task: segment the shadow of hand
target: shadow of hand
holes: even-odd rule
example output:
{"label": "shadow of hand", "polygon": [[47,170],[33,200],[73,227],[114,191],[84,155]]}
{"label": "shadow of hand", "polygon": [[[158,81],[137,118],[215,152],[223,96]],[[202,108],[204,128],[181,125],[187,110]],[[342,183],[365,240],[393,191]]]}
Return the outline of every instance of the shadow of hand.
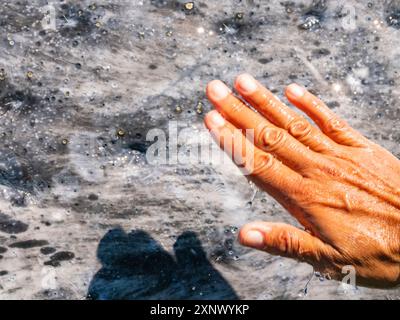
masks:
{"label": "shadow of hand", "polygon": [[161,299],[237,299],[235,292],[227,282],[210,263],[195,233],[191,232],[186,232],[179,236],[174,245],[175,258],[166,251],[146,232],[139,230],[126,233],[121,229],[113,229],[106,234],[100,242],[97,253],[98,259],[102,262],[102,267],[93,278],[88,289],[88,299],[130,299],[134,300]]}

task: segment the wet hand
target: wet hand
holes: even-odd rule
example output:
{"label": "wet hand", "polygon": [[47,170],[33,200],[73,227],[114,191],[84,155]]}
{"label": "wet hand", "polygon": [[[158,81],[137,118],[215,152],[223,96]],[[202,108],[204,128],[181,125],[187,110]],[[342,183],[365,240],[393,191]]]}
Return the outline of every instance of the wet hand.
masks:
{"label": "wet hand", "polygon": [[349,126],[326,106],[322,101],[300,86],[293,84],[287,87],[286,96],[291,103],[310,117],[316,125],[312,124],[298,113],[289,108],[251,76],[245,74],[238,77],[235,82],[235,89],[254,111],[232,93],[225,84],[217,80],[211,82],[207,88],[207,96],[217,109],[206,115],[205,122],[214,138],[239,166],[246,170],[249,178],[278,201],[304,226],[304,230],[281,223],[256,222],[243,226],[238,239],[244,245],[274,254],[297,259],[313,265],[316,270],[333,279],[343,279],[342,268],[349,265],[355,267],[357,284],[378,287],[390,287],[400,283],[400,161],[386,150],[370,141]]}

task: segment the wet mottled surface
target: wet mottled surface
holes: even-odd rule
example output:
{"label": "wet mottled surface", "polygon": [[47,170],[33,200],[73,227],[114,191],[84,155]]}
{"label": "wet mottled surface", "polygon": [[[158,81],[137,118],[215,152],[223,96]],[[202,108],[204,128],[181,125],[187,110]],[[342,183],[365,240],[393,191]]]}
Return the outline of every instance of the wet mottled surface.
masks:
{"label": "wet mottled surface", "polygon": [[[237,229],[246,222],[256,220],[296,222],[270,198],[249,185],[233,165],[188,163],[185,146],[195,145],[207,135],[202,123],[203,116],[210,108],[204,97],[205,83],[217,77],[231,84],[237,73],[245,71],[253,74],[281,97],[284,86],[296,81],[319,95],[336,111],[367,136],[400,156],[399,106],[400,34],[400,1],[274,1],[194,1],[193,5],[178,0],[108,1],[54,1],[54,7],[46,7],[46,1],[0,1],[0,299],[114,299],[202,298],[239,299],[329,299],[399,299],[400,290],[353,289],[314,277],[305,296],[303,290],[312,273],[311,266],[242,248],[236,243]],[[180,162],[157,166],[147,162],[145,155],[153,142],[145,138],[150,129],[168,130],[171,120],[187,133],[179,137]]]}

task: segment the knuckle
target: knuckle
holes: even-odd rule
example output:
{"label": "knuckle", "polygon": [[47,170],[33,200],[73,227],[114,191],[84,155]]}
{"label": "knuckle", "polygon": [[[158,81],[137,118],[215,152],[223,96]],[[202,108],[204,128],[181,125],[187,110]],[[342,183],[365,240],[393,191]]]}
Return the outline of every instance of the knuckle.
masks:
{"label": "knuckle", "polygon": [[231,107],[231,113],[238,113],[242,112],[245,107],[243,103],[240,101],[235,100],[235,101],[232,102]]}
{"label": "knuckle", "polygon": [[297,256],[297,252],[299,252],[300,247],[300,243],[299,239],[296,234],[291,233],[289,230],[281,230],[278,237],[279,244],[278,242],[279,249],[282,255],[286,256],[291,257]]}
{"label": "knuckle", "polygon": [[333,134],[337,134],[343,132],[347,129],[347,123],[344,121],[335,117],[334,117],[325,121],[325,123],[323,123],[323,131],[327,133]]}
{"label": "knuckle", "polygon": [[274,157],[270,154],[264,153],[266,154],[259,154],[254,157],[254,160],[250,167],[249,165],[251,164],[247,163],[247,167],[248,171],[250,168],[251,172],[250,172],[252,176],[264,176],[270,171],[273,166],[275,161]]}
{"label": "knuckle", "polygon": [[267,127],[260,131],[261,132],[259,140],[262,148],[267,151],[273,151],[277,149],[285,142],[286,136],[285,131],[279,128],[273,128]]}
{"label": "knuckle", "polygon": [[302,118],[298,118],[291,122],[288,126],[288,132],[294,137],[300,141],[307,139],[307,138],[310,134],[312,130],[312,126],[311,125],[306,119]]}

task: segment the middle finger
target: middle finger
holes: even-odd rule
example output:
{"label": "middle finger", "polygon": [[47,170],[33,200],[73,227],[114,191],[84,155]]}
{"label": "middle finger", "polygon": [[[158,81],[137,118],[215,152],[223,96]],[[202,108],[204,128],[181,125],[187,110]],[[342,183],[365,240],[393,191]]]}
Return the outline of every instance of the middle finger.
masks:
{"label": "middle finger", "polygon": [[289,134],[284,130],[275,126],[258,113],[255,112],[246,106],[243,102],[233,95],[231,90],[222,82],[218,80],[213,80],[207,87],[207,96],[219,112],[229,121],[238,128],[246,130],[247,137],[251,139],[254,144],[261,149],[272,154],[285,164],[293,169],[303,172],[311,166],[315,166],[323,160],[321,155],[309,149]]}
{"label": "middle finger", "polygon": [[317,152],[328,154],[337,149],[337,144],[324,134],[298,113],[291,109],[282,102],[271,92],[263,86],[251,76],[247,74],[243,74],[238,76],[235,82],[235,87],[244,99],[269,120],[273,123],[289,132],[292,136],[305,145]]}

